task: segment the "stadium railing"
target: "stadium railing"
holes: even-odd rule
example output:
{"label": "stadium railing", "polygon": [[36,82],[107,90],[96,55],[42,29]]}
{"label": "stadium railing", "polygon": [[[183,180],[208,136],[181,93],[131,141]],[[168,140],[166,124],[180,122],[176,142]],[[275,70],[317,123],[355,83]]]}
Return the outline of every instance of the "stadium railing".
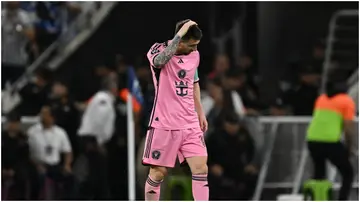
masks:
{"label": "stadium railing", "polygon": [[[305,140],[307,127],[311,120],[311,117],[290,116],[278,117],[269,117],[260,117],[259,120],[261,126],[265,144],[264,153],[265,154],[260,172],[256,189],[253,199],[257,201],[260,200],[268,194],[268,190],[272,191],[276,190],[281,192],[283,194],[297,194],[304,179],[311,179],[311,163],[307,153],[306,141]],[[329,168],[329,179],[334,182],[334,186],[335,190],[339,188],[339,179],[335,169],[332,167]],[[355,174],[358,169],[358,156],[353,161],[355,168]],[[358,187],[358,177],[356,174],[354,182],[353,187]],[[359,122],[357,118],[355,122]],[[356,143],[359,143],[356,138]]]}
{"label": "stadium railing", "polygon": [[31,79],[34,73],[39,67],[44,66],[53,69],[58,68],[80,45],[85,42],[98,27],[105,18],[110,12],[110,11],[116,4],[116,2],[98,2],[100,3],[92,2],[94,3],[83,10],[76,19],[69,24],[67,29],[58,37],[58,39],[49,46],[30,66],[26,68],[26,72],[10,86],[6,88],[3,94],[2,112],[6,113],[12,110],[19,102],[18,96],[17,92],[23,88]]}
{"label": "stadium railing", "polygon": [[[341,57],[343,61],[352,61],[357,62],[358,60],[358,10],[354,9],[350,9],[346,10],[340,10],[334,13],[331,18],[329,24],[329,30],[328,35],[326,41],[326,45],[322,76],[321,92],[323,92],[327,81],[328,72],[332,67],[331,63],[332,63],[334,59],[339,62],[341,61]],[[346,33],[341,35],[340,36],[339,32]],[[345,19],[341,22],[340,19]]]}

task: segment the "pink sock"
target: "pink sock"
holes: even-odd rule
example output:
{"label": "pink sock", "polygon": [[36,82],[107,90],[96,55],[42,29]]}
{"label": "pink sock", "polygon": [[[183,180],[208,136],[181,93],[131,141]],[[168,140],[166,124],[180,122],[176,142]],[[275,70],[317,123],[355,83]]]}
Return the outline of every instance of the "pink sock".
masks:
{"label": "pink sock", "polygon": [[158,181],[152,180],[150,176],[149,175],[145,184],[145,200],[148,201],[159,201],[160,197],[160,190],[162,181]]}
{"label": "pink sock", "polygon": [[196,174],[192,175],[192,187],[193,197],[195,201],[208,201],[209,199],[209,190],[207,178],[207,174]]}

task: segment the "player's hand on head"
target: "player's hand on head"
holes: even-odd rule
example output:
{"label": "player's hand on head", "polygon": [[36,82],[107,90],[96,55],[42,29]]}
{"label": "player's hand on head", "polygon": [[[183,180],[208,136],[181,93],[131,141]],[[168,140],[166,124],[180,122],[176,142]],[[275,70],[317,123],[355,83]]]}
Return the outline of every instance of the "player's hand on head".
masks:
{"label": "player's hand on head", "polygon": [[180,29],[177,34],[178,35],[181,37],[183,37],[188,31],[191,26],[196,25],[198,24],[194,21],[190,20],[191,21],[186,22]]}

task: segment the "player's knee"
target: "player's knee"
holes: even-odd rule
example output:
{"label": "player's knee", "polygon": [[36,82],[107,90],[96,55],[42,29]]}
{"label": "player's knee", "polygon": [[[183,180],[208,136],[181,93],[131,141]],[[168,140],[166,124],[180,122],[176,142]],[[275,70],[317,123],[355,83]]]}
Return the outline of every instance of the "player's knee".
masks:
{"label": "player's knee", "polygon": [[164,179],[164,178],[167,174],[167,169],[164,167],[151,167],[150,170],[149,174],[152,179],[158,181],[160,181]]}
{"label": "player's knee", "polygon": [[208,168],[207,164],[196,164],[194,166],[193,165],[192,174],[207,174],[208,172]]}

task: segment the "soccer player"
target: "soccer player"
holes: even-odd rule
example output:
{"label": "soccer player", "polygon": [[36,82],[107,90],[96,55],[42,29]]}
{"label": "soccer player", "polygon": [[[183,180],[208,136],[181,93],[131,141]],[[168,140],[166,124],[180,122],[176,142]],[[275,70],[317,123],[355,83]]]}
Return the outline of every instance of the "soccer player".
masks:
{"label": "soccer player", "polygon": [[[342,187],[341,187],[338,200],[347,200],[350,193],[354,174],[352,166],[349,160],[350,156],[355,153],[354,140],[354,136],[355,130],[353,121],[355,116],[355,106],[354,102],[350,96],[346,94],[346,83],[336,81],[335,79],[328,79],[333,80],[326,85],[326,93],[320,95],[315,102],[315,108],[313,114],[313,118],[309,126],[307,133],[308,149],[314,165],[314,180],[321,180],[326,179],[326,161],[329,160],[339,171],[342,177]],[[341,136],[343,129],[345,136],[345,144],[341,142]],[[333,74],[336,79],[335,72]]]}
{"label": "soccer player", "polygon": [[181,164],[185,159],[192,171],[192,187],[194,200],[208,201],[209,193],[207,178],[208,169],[207,166],[207,152],[203,136],[203,134],[207,129],[207,122],[201,106],[199,80],[197,70],[199,63],[200,56],[197,47],[202,37],[202,32],[194,21],[189,20],[185,20],[177,23],[174,38],[163,43],[155,43],[148,52],[147,56],[150,63],[153,77],[153,81],[156,89],[153,108],[149,123],[149,129],[147,135],[144,151],[143,160],[143,165],[151,165],[149,175],[145,185],[145,200],[159,200],[160,196],[160,187],[168,168],[174,167],[177,156]]}

